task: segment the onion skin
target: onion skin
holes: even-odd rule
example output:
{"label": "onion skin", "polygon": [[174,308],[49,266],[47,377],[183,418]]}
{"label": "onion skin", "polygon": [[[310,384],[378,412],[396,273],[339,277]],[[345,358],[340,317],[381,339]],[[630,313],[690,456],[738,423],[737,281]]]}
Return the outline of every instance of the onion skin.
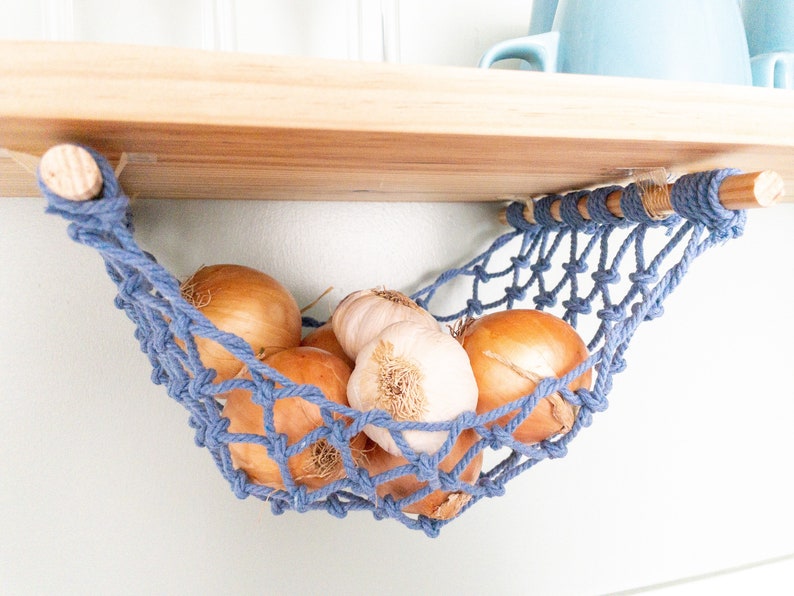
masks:
{"label": "onion skin", "polygon": [[[532,393],[540,379],[552,376],[560,378],[589,358],[587,347],[574,328],[561,319],[549,313],[530,309],[515,309],[488,314],[465,325],[458,338],[469,356],[479,390],[477,413],[482,414]],[[556,393],[539,400],[535,408],[513,433],[515,439],[526,444],[532,444],[568,432],[575,420],[576,408]],[[593,370],[589,369],[567,386],[572,390],[590,387]],[[496,419],[495,424],[506,425],[518,410]]]}
{"label": "onion skin", "polygon": [[[220,264],[200,268],[182,284],[182,296],[190,302],[220,330],[232,333],[248,342],[256,355],[261,358],[278,351],[299,345],[302,331],[301,313],[296,301],[286,288],[273,278],[258,270],[240,265]],[[243,363],[217,342],[201,337],[195,337],[202,364],[217,371],[216,381],[231,379],[240,374],[244,367]]]}
{"label": "onion skin", "polygon": [[[346,387],[351,369],[339,358],[325,351],[310,347],[298,347],[278,352],[267,358],[264,362],[297,384],[312,384],[318,387],[328,399],[347,406]],[[290,445],[302,440],[307,433],[324,425],[319,406],[296,396],[280,399],[274,405],[274,422],[277,432],[286,434]],[[252,482],[283,490],[285,485],[278,465],[268,454],[264,446],[251,443],[228,443],[234,467],[245,471]],[[305,450],[289,458],[288,467],[295,482],[306,486],[310,489],[317,489],[345,476],[344,466],[338,452],[328,445],[324,448],[334,450],[332,464],[329,468],[319,467],[315,458],[320,442],[309,445]],[[251,400],[251,391],[239,389],[227,393],[222,415],[230,419],[229,432],[266,435],[263,418],[264,408]],[[366,441],[366,436],[360,433],[350,442],[355,457],[360,456]]]}
{"label": "onion skin", "polygon": [[347,363],[352,369],[354,365],[354,361],[345,353],[334,333],[331,321],[329,321],[312,331],[303,338],[301,345],[322,349],[339,357]]}
{"label": "onion skin", "polygon": [[[431,518],[444,520],[454,518],[472,497],[464,491],[444,491],[439,489],[403,509],[405,513],[424,515]],[[408,463],[406,459],[401,456],[392,455],[369,439],[361,464],[371,477]],[[396,500],[407,497],[425,486],[427,482],[419,482],[415,474],[408,474],[380,484],[375,489],[380,498],[390,495]],[[439,469],[445,472],[450,472],[466,453],[480,438],[473,429],[463,429],[451,451],[439,464]],[[460,476],[460,480],[472,485],[478,480],[483,462],[483,451],[481,450],[472,459]]]}

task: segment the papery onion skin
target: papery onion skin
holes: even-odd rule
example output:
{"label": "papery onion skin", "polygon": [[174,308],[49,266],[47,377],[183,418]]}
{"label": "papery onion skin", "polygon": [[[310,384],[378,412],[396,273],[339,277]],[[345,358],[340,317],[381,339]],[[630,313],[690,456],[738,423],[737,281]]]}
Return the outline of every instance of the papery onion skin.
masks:
{"label": "papery onion skin", "polygon": [[[477,414],[483,414],[531,393],[543,377],[562,377],[585,361],[589,356],[586,345],[572,326],[552,314],[532,309],[514,309],[487,314],[468,323],[457,337],[469,356],[479,391]],[[522,443],[531,444],[568,432],[575,420],[577,409],[556,393],[540,400],[533,411],[514,431],[513,437]],[[593,370],[589,369],[568,385],[568,389],[590,388]],[[494,422],[501,425],[505,424],[517,413],[513,411]]]}
{"label": "papery onion skin", "polygon": [[[432,492],[425,497],[403,508],[404,513],[419,514],[435,519],[445,520],[455,517],[471,498],[471,494],[465,491],[444,491],[439,489]],[[372,477],[409,462],[401,456],[392,455],[370,440],[367,445],[361,464]],[[409,474],[382,483],[376,486],[376,493],[382,498],[389,494],[396,500],[407,497],[426,486],[427,482],[420,482],[414,474]],[[480,438],[473,429],[463,429],[448,455],[439,463],[439,470],[449,473]],[[459,475],[459,480],[468,484],[474,485],[479,477],[483,462],[483,451],[479,450]]]}
{"label": "papery onion skin", "polygon": [[343,350],[351,359],[355,360],[360,350],[371,341],[384,329],[390,325],[402,321],[412,321],[422,324],[431,329],[440,330],[440,326],[431,313],[422,308],[406,295],[398,291],[380,288],[355,291],[343,299],[335,309],[331,319],[334,332]]}
{"label": "papery onion skin", "polygon": [[[452,420],[464,412],[475,410],[478,392],[476,383],[466,352],[453,337],[441,331],[413,321],[401,321],[388,327],[360,351],[348,384],[348,401],[352,407],[365,412],[375,409],[385,410],[396,421],[439,422]],[[401,432],[409,447],[418,452],[434,454],[447,438],[448,431],[405,430]],[[364,427],[364,432],[383,448],[394,455],[403,455],[388,428],[369,424]]]}
{"label": "papery onion skin", "polygon": [[[298,346],[301,339],[302,323],[300,310],[295,299],[282,284],[270,276],[253,268],[232,264],[219,264],[200,268],[182,284],[182,296],[200,311],[220,330],[235,334],[249,343],[255,355],[261,358],[280,350]],[[219,343],[204,337],[196,337],[196,343],[203,365],[217,371],[216,381],[232,379],[244,369],[244,364]]]}
{"label": "papery onion skin", "polygon": [[332,323],[329,321],[307,334],[301,342],[301,346],[307,346],[322,349],[331,353],[341,358],[352,368],[354,365],[354,360],[349,357],[344,351],[341,346],[333,331]]}
{"label": "papery onion skin", "polygon": [[[347,406],[346,387],[351,369],[339,358],[323,350],[310,347],[297,347],[275,353],[263,362],[297,384],[313,384],[330,400]],[[294,480],[310,489],[317,489],[345,476],[345,470],[339,453],[331,446],[314,443],[301,452],[289,458],[288,467]],[[324,424],[319,406],[297,396],[279,399],[273,406],[274,423],[277,432],[286,434],[290,445],[302,440],[305,435]],[[268,454],[264,446],[252,443],[230,442],[229,447],[234,467],[245,471],[252,482],[283,490],[285,485],[278,465]],[[227,393],[222,415],[230,419],[229,432],[257,434],[266,437],[263,418],[264,408],[253,402],[250,391],[239,389]],[[354,458],[359,459],[366,441],[366,436],[360,433],[350,442]],[[328,457],[320,461],[316,459],[319,451]],[[323,466],[330,460],[333,465]]]}

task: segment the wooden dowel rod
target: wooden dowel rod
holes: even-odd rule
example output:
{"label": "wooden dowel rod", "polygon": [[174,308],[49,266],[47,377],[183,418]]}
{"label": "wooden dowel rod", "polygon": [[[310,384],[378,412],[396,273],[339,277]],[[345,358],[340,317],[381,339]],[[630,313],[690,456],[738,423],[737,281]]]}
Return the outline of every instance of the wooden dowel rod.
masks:
{"label": "wooden dowel rod", "polygon": [[[782,177],[774,171],[766,170],[765,171],[740,174],[726,177],[721,184],[718,196],[723,207],[730,210],[736,210],[771,206],[781,200],[784,194],[784,185]],[[670,200],[671,184],[664,187],[651,187],[641,196],[649,216],[662,219],[674,213]],[[617,217],[624,217],[619,203],[623,192],[617,190],[606,197],[606,208]],[[591,219],[587,209],[587,194],[578,200],[577,209],[584,219]],[[535,224],[533,202],[529,201],[523,211],[524,219]],[[560,213],[560,201],[555,201],[550,207],[550,213],[556,221],[562,221]],[[500,213],[500,221],[506,224],[506,214],[504,210]]]}
{"label": "wooden dowel rod", "polygon": [[39,171],[43,181],[49,189],[61,197],[75,201],[83,201],[95,198],[101,191],[103,182],[102,175],[98,165],[90,153],[82,147],[70,144],[60,144],[51,148],[43,155],[39,164]]}
{"label": "wooden dowel rod", "polygon": [[[39,167],[43,181],[52,191],[65,198],[77,201],[89,200],[97,196],[101,190],[103,182],[100,170],[90,153],[83,148],[72,144],[61,144],[51,148],[42,156]],[[719,201],[725,208],[733,210],[766,207],[777,203],[784,196],[784,185],[782,177],[774,171],[765,171],[741,174],[726,177],[721,184],[719,191]],[[670,197],[672,185],[665,187],[650,187],[641,197],[650,216],[661,218],[666,217],[673,213]],[[606,208],[617,217],[624,217],[620,205],[621,191],[615,191],[606,197]],[[577,208],[584,219],[591,219],[587,209],[587,195],[577,202]],[[524,210],[524,218],[534,224],[533,203],[529,201]],[[550,208],[551,215],[556,221],[561,221],[559,201],[555,201]],[[504,210],[499,218],[506,223]]]}

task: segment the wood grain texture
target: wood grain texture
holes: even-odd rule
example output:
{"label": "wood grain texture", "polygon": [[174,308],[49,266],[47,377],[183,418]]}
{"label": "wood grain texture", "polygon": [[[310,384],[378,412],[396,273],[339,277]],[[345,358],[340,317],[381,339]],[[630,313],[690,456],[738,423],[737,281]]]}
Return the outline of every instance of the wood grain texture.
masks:
{"label": "wood grain texture", "polygon": [[[794,186],[794,95],[787,91],[746,87],[435,66],[411,66],[116,45],[39,42],[0,42],[0,148],[39,156],[58,142],[88,143],[115,162],[126,152],[130,157],[120,177],[127,194],[147,198],[197,198],[485,201],[583,188],[627,178],[633,170],[664,167],[676,173],[719,167],[737,167],[747,171],[775,170],[783,177],[789,196]],[[6,155],[0,152],[0,196],[36,195],[29,173]]]}

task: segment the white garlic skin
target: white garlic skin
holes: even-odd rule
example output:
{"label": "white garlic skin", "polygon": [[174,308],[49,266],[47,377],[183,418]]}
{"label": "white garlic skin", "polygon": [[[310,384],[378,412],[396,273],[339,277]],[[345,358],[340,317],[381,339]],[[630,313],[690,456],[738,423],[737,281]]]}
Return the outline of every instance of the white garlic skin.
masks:
{"label": "white garlic skin", "polygon": [[351,359],[355,360],[360,350],[391,324],[406,320],[414,321],[434,330],[440,330],[440,325],[428,311],[420,307],[406,295],[396,291],[376,288],[354,292],[343,299],[332,314],[331,322],[334,333],[342,349]]}
{"label": "white garlic skin", "polygon": [[[390,413],[395,420],[410,420],[432,422],[452,420],[462,413],[475,410],[478,396],[478,390],[467,354],[458,342],[439,328],[435,330],[415,321],[403,321],[389,326],[360,350],[347,387],[348,401],[353,408],[364,411],[380,408]],[[421,405],[411,411],[403,410],[392,397],[392,388],[395,394],[400,394],[400,388],[384,383],[384,373],[396,360],[403,371],[409,369],[418,372],[415,389],[421,394]],[[433,454],[445,443],[448,431],[426,431],[410,430],[403,433],[404,438],[414,451]],[[403,455],[387,428],[367,424],[363,430],[374,441],[391,454]]]}

